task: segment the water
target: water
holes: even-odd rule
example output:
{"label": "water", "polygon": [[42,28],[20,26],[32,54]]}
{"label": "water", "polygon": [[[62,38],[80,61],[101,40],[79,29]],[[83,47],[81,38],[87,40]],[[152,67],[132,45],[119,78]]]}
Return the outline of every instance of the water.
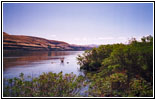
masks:
{"label": "water", "polygon": [[[82,51],[45,51],[30,51],[32,52],[24,51],[4,51],[3,54],[3,77],[5,78],[9,78],[18,77],[21,72],[24,73],[25,76],[31,76],[36,77],[43,73],[43,72],[47,73],[49,72],[60,73],[58,72],[62,71],[64,75],[66,73],[70,73],[72,72],[77,75],[83,75],[83,72],[79,71],[80,67],[77,63],[77,62],[76,58],[78,54],[82,54],[84,52]],[[61,63],[60,58],[64,58],[64,63]]]}

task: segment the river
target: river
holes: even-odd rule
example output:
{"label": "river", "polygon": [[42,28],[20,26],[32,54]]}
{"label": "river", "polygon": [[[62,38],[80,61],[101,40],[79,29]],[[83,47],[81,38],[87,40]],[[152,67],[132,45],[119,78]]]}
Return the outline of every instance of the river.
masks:
{"label": "river", "polygon": [[[66,73],[70,73],[72,72],[77,75],[83,75],[83,72],[79,71],[80,67],[77,63],[77,62],[76,58],[78,54],[82,54],[84,51],[47,51],[10,51],[4,51],[3,54],[3,78],[9,78],[18,77],[21,72],[26,76],[30,75],[28,76],[36,77],[43,73],[43,72],[47,73],[49,72],[58,73],[62,71],[64,75]],[[64,58],[64,62],[62,64],[60,58]]]}

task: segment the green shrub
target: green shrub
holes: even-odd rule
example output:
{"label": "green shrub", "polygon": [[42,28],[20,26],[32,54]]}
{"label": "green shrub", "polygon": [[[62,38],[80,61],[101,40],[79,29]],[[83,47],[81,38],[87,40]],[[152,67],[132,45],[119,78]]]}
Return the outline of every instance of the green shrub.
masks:
{"label": "green shrub", "polygon": [[151,85],[152,84],[143,79],[142,78],[138,79],[137,80],[136,78],[132,80],[130,84],[130,87],[129,96],[134,96],[132,97],[136,96],[141,97],[139,96],[144,97],[148,97],[153,96],[153,90]]}
{"label": "green shrub", "polygon": [[143,37],[141,40],[143,41],[138,41],[134,38],[132,38],[129,42],[129,44],[122,44],[102,45],[100,46],[84,53],[83,55],[78,57],[78,60],[81,67],[81,69],[85,70],[86,73],[90,73],[86,75],[89,81],[90,79],[90,84],[91,84],[88,92],[90,96],[137,96],[144,97],[153,96],[153,91],[152,87],[153,81],[153,37],[151,36],[146,36],[148,37]]}
{"label": "green shrub", "polygon": [[62,72],[58,73],[58,74],[50,72],[48,73],[44,73],[37,78],[32,78],[32,79],[28,81],[29,80],[24,80],[24,76],[21,72],[20,77],[21,78],[5,79],[4,90],[4,97],[50,97],[48,96],[57,97],[65,97],[80,96],[79,93],[79,92],[83,86],[84,81],[84,77],[82,76],[78,76],[78,77],[72,73],[70,74],[68,74],[62,75]]}

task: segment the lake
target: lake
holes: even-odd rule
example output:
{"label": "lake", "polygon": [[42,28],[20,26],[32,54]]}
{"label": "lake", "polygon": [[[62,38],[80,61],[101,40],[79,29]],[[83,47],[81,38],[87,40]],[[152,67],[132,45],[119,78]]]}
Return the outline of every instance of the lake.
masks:
{"label": "lake", "polygon": [[[28,51],[3,51],[3,77],[5,78],[9,78],[18,77],[21,72],[26,76],[30,75],[28,76],[36,77],[43,73],[44,72],[46,73],[51,72],[58,73],[62,71],[64,75],[66,73],[70,73],[72,72],[77,75],[83,75],[83,72],[79,71],[80,67],[77,63],[76,56],[77,58],[78,54],[81,54],[85,51]],[[62,64],[60,58],[64,58],[64,62]]]}

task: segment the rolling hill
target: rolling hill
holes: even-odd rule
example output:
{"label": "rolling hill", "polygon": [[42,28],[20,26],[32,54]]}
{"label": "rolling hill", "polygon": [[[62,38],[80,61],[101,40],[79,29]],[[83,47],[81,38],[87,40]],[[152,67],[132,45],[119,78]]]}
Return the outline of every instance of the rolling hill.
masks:
{"label": "rolling hill", "polygon": [[57,51],[55,50],[60,51],[72,51],[87,50],[93,48],[88,46],[71,45],[67,43],[62,41],[50,40],[38,37],[29,36],[19,35],[11,35],[5,32],[3,32],[3,49],[6,50],[19,50],[36,51]]}

